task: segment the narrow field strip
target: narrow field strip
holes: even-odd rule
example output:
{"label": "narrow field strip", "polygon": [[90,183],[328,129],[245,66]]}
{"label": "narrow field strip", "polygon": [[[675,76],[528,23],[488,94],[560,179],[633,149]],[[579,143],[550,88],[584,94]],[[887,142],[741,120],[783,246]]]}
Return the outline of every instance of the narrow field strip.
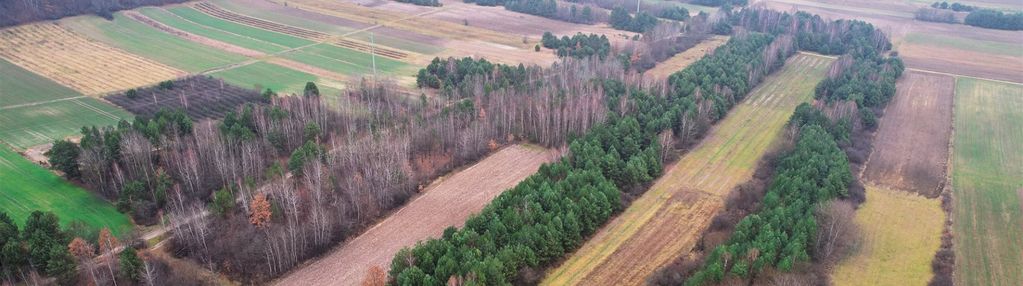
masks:
{"label": "narrow field strip", "polygon": [[862,240],[858,248],[852,256],[844,259],[833,272],[831,281],[837,286],[854,285],[925,285],[932,278],[931,261],[941,242],[941,236],[945,214],[938,199],[929,199],[914,193],[894,190],[866,185],[866,202],[860,206],[856,213],[854,221],[859,228]]}
{"label": "narrow field strip", "polygon": [[244,35],[262,41],[290,48],[296,48],[311,45],[317,42],[293,36],[229,21],[212,16],[188,6],[177,6],[166,9],[181,18],[201,25],[238,35]]}
{"label": "narrow field strip", "polygon": [[953,217],[953,230],[955,239],[956,269],[954,276],[958,285],[1016,285],[1023,280],[1023,235],[1023,210],[1021,204],[1020,190],[1023,186],[1023,100],[1023,86],[975,79],[961,78],[957,80],[954,121],[955,125],[952,178],[954,202]]}
{"label": "narrow field strip", "polygon": [[244,61],[246,57],[190,41],[161,31],[146,24],[134,20],[121,13],[115,13],[113,22],[101,18],[89,16],[66,18],[60,21],[61,25],[68,27],[75,32],[84,36],[178,69],[194,73],[214,68],[233,64]]}
{"label": "narrow field strip", "polygon": [[138,9],[139,13],[170,27],[200,36],[220,41],[241,47],[267,53],[279,52],[288,49],[288,47],[269,42],[256,39],[250,37],[221,30],[195,23],[170,12],[162,8],[152,7]]}
{"label": "narrow field strip", "polygon": [[417,241],[439,237],[448,226],[460,227],[471,214],[478,212],[495,197],[537,171],[542,164],[555,158],[545,149],[533,146],[514,145],[502,149],[471,166],[438,180],[421,195],[362,234],[346,242],[325,256],[292,272],[278,281],[276,285],[358,285],[371,267],[378,266],[386,270],[395,254],[400,248],[414,246]]}
{"label": "narrow field strip", "polygon": [[0,113],[0,141],[20,149],[24,149],[34,146],[50,143],[54,140],[77,135],[83,126],[101,126],[116,125],[120,119],[132,119],[131,115],[124,110],[90,97],[84,97],[67,100],[63,100],[34,105],[4,109]]}
{"label": "narrow field strip", "polygon": [[[690,250],[715,213],[723,206],[723,198],[733,187],[750,178],[757,161],[781,131],[795,106],[811,99],[815,84],[822,78],[831,60],[813,56],[800,54],[791,58],[784,68],[768,78],[750,93],[749,97],[713,128],[703,142],[666,171],[643,196],[633,202],[631,206],[602,229],[560,267],[549,272],[542,285],[639,285],[659,267]],[[776,94],[779,99],[757,104],[763,99]]]}
{"label": "narrow field strip", "polygon": [[195,9],[214,17],[233,22],[310,40],[318,42],[329,42],[337,46],[354,50],[366,53],[374,53],[384,57],[399,60],[406,58],[410,55],[404,52],[398,51],[361,42],[317,31],[300,28],[231,12],[223,9],[218,6],[208,2],[200,2],[193,5]]}
{"label": "narrow field strip", "polygon": [[104,93],[136,87],[174,78],[185,73],[169,66],[107,46],[80,36],[63,27],[53,23],[37,23],[9,28],[0,31],[0,57],[26,69],[49,78],[61,84],[88,95],[99,95]]}

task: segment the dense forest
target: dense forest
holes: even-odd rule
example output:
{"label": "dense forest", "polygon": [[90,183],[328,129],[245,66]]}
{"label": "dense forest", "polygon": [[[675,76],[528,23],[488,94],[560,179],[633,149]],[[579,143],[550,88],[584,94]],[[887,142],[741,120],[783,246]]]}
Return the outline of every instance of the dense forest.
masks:
{"label": "dense forest", "polygon": [[592,56],[596,56],[602,59],[606,58],[611,52],[611,45],[607,37],[604,35],[591,34],[587,35],[579,33],[571,37],[565,36],[559,38],[549,32],[544,32],[541,42],[544,48],[554,49],[557,55],[560,57],[587,58]]}
{"label": "dense forest", "polygon": [[918,20],[926,21],[930,22],[949,23],[955,23],[957,22],[954,11],[930,8],[923,7],[925,8],[921,8],[914,13],[914,18]]}
{"label": "dense forest", "polygon": [[[446,95],[454,95],[456,90],[470,89],[475,82],[474,79],[479,78],[487,82],[487,89],[493,89],[518,85],[525,82],[528,74],[535,71],[536,67],[527,68],[523,65],[514,66],[492,63],[483,58],[477,59],[466,57],[461,59],[449,58],[445,60],[438,57],[432,60],[427,67],[419,70],[416,77],[417,86],[421,88],[427,87],[441,90]],[[468,94],[462,92],[457,94]]]}
{"label": "dense forest", "polygon": [[442,238],[427,241],[398,253],[392,262],[390,275],[400,285],[442,285],[450,281],[498,285],[512,282],[535,283],[544,267],[573,250],[623,206],[621,197],[626,193],[643,192],[646,184],[661,174],[664,144],[686,144],[687,140],[701,136],[704,130],[769,73],[778,68],[786,57],[794,52],[790,38],[778,39],[762,33],[736,36],[715,52],[672,77],[667,91],[644,91],[638,87],[614,81],[605,81],[605,91],[631,90],[630,95],[607,92],[608,102],[622,102],[610,107],[612,114],[605,123],[596,126],[569,145],[570,154],[558,162],[543,166],[539,172],[512,189],[501,194],[479,214],[468,219],[464,228],[447,230]]}
{"label": "dense forest", "polygon": [[1000,11],[988,9],[980,9],[969,13],[964,20],[964,24],[978,27],[996,29],[1017,31],[1018,30],[1023,30],[1023,12],[1010,12],[1008,13]]}
{"label": "dense forest", "polygon": [[0,2],[0,27],[11,26],[35,21],[60,19],[64,17],[85,14],[96,14],[108,18],[112,17],[111,12],[149,5],[160,5],[185,2],[185,0],[6,0]]}
{"label": "dense forest", "polygon": [[651,29],[658,24],[658,19],[645,12],[640,12],[634,16],[632,15],[622,7],[616,7],[611,12],[609,22],[612,27],[616,29],[635,32],[639,33],[643,33]]}

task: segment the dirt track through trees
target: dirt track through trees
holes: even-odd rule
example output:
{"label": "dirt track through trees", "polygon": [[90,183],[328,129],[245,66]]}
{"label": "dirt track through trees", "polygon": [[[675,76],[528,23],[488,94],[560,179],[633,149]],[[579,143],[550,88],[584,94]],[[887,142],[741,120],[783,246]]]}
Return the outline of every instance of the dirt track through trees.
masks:
{"label": "dirt track through trees", "polygon": [[915,192],[930,198],[935,198],[939,195],[945,181],[945,173],[948,154],[948,144],[952,126],[952,102],[955,89],[955,80],[952,76],[915,72],[907,72],[897,84],[897,94],[886,110],[886,114],[881,121],[872,153],[863,174],[864,178],[874,183],[899,190]]}
{"label": "dirt track through trees", "polygon": [[477,213],[495,197],[537,171],[540,165],[555,158],[548,150],[533,146],[515,145],[503,149],[485,158],[476,164],[437,181],[418,197],[376,225],[322,257],[293,271],[278,281],[277,285],[359,285],[370,267],[377,266],[387,270],[395,253],[402,248],[414,246],[418,241],[439,237],[445,228],[452,226],[460,227],[470,214]]}
{"label": "dirt track through trees", "polygon": [[784,69],[769,77],[762,83],[722,121],[717,124],[699,146],[667,169],[648,191],[602,229],[559,267],[549,272],[542,285],[643,285],[647,277],[660,267],[692,249],[703,231],[709,226],[711,219],[723,206],[724,198],[733,188],[751,177],[758,160],[781,133],[788,118],[797,105],[810,100],[816,83],[822,79],[831,59],[799,53],[791,58]]}

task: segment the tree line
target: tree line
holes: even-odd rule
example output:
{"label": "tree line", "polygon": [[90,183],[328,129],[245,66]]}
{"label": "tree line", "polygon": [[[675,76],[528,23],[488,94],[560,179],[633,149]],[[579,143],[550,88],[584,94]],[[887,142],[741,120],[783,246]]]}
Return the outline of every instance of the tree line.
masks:
{"label": "tree line", "polygon": [[181,0],[131,0],[127,1],[119,0],[12,0],[0,2],[0,16],[0,27],[4,27],[44,20],[54,20],[70,16],[85,14],[95,14],[112,20],[112,12],[144,6],[154,6],[185,2]]}
{"label": "tree line", "polygon": [[587,35],[579,33],[571,37],[565,36],[559,38],[555,36],[550,32],[544,32],[541,42],[544,48],[554,49],[559,57],[587,58],[592,56],[596,56],[602,59],[606,58],[611,52],[611,45],[607,37],[604,35],[591,34]]}
{"label": "tree line", "polygon": [[503,6],[508,10],[552,19],[566,21],[574,23],[591,24],[598,21],[606,16],[586,5],[562,4],[555,0],[465,0],[466,3],[475,3],[482,6]]}
{"label": "tree line", "polygon": [[440,89],[447,95],[454,95],[456,89],[464,89],[471,85],[473,79],[478,77],[488,82],[488,89],[494,89],[518,85],[524,82],[529,71],[524,65],[513,66],[494,63],[482,58],[476,59],[469,57],[459,59],[451,57],[444,59],[436,57],[431,63],[417,73],[416,82],[418,87]]}
{"label": "tree line", "polygon": [[443,5],[437,0],[395,0],[395,1],[403,3],[407,3],[422,6],[426,6],[439,7]]}
{"label": "tree line", "polygon": [[984,28],[1018,31],[1019,30],[1023,30],[1023,12],[1006,12],[989,9],[980,9],[969,13],[964,20],[964,24]]}
{"label": "tree line", "polygon": [[971,12],[979,9],[979,7],[970,5],[963,4],[957,3],[959,2],[954,2],[950,5],[946,0],[941,2],[935,2],[930,5],[930,8],[951,10],[957,12]]}

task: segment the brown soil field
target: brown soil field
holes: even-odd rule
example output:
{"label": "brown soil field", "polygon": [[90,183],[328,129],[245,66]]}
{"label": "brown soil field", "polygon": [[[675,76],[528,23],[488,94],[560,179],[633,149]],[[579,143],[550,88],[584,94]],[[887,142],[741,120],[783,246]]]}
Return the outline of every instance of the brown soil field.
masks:
{"label": "brown soil field", "polygon": [[952,125],[952,111],[955,88],[955,78],[950,76],[918,72],[906,72],[897,84],[897,94],[887,108],[874,142],[874,150],[871,154],[862,177],[876,184],[899,190],[914,192],[930,198],[938,197],[945,182],[948,157],[948,146]]}
{"label": "brown soil field", "polygon": [[52,22],[41,22],[0,30],[0,57],[26,69],[49,78],[59,83],[88,95],[96,95],[152,84],[184,75],[184,72],[148,59],[90,40]]}
{"label": "brown soil field", "polygon": [[370,267],[377,266],[387,270],[395,253],[402,248],[414,246],[418,241],[439,237],[445,228],[452,226],[460,227],[471,214],[478,212],[495,197],[537,171],[541,165],[556,158],[549,150],[533,146],[515,145],[504,148],[475,164],[436,181],[416,198],[364,233],[344,243],[326,255],[293,271],[275,283],[279,285],[359,285]]}
{"label": "brown soil field", "polygon": [[[918,21],[913,19],[913,14],[918,8],[930,4],[925,2],[914,3],[906,1],[897,2],[877,0],[827,0],[819,1],[797,0],[763,0],[756,3],[777,10],[792,11],[799,10],[817,14],[830,19],[857,19],[869,22],[891,35],[895,48],[904,59],[908,67],[969,76],[1017,82],[1023,82],[1023,54],[1017,51],[1023,51],[1023,31],[1010,31],[980,28],[961,24],[952,24]],[[973,47],[971,40],[987,41],[1003,45],[1015,46],[1017,52],[1010,55],[987,52]],[[914,43],[905,39],[910,34],[938,35],[949,38],[949,44],[926,43]],[[1009,1],[993,0],[988,2],[1003,6]],[[1023,9],[1023,4],[1015,3],[1018,8]]]}
{"label": "brown soil field", "polygon": [[659,63],[653,68],[643,73],[650,78],[658,78],[665,79],[674,73],[679,71],[698,60],[708,53],[727,42],[729,38],[728,36],[713,36],[686,50],[664,61]]}

